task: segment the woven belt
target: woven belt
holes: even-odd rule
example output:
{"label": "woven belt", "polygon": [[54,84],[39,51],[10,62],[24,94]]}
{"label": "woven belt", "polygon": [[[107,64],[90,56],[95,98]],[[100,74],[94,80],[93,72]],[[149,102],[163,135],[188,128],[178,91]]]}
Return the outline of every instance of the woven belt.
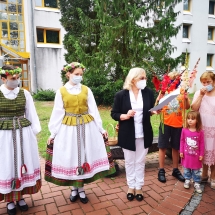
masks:
{"label": "woven belt", "polygon": [[[77,114],[71,113],[66,112],[65,115],[68,116],[76,117],[77,131],[77,137],[78,155],[78,167],[76,169],[76,175],[82,175],[86,172],[88,172],[90,171],[90,167],[88,163],[87,164],[86,153],[83,154],[85,154],[85,158],[83,166],[81,163],[81,137],[80,130],[82,130],[82,136],[84,148],[85,151],[85,125],[83,115],[88,114],[88,112],[85,112],[81,114]],[[81,125],[80,120],[82,120],[82,124]]]}
{"label": "woven belt", "polygon": [[13,189],[17,189],[21,186],[21,182],[18,177],[18,173],[17,158],[17,146],[16,129],[16,123],[18,124],[20,135],[20,139],[21,157],[21,178],[23,174],[27,172],[27,168],[25,164],[24,165],[24,160],[23,143],[23,139],[22,126],[20,122],[20,119],[24,118],[24,116],[15,116],[13,117],[4,117],[0,118],[0,121],[7,120],[12,120],[13,122],[12,134],[14,150],[14,164],[15,178],[11,183],[12,190]]}

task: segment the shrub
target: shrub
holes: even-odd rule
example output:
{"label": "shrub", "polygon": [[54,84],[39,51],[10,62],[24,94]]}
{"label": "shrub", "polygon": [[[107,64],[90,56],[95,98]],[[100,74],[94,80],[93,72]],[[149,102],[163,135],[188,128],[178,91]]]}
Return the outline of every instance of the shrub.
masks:
{"label": "shrub", "polygon": [[44,89],[40,89],[35,93],[33,93],[33,97],[35,100],[42,101],[54,101],[55,96],[56,92],[52,89],[42,90]]}

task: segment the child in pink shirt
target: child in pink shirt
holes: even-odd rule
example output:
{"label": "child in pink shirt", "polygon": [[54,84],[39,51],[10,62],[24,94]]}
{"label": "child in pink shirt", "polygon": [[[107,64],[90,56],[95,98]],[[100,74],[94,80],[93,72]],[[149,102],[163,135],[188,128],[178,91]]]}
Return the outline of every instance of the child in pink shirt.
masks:
{"label": "child in pink shirt", "polygon": [[193,178],[195,191],[199,193],[203,193],[200,187],[201,178],[201,174],[200,170],[202,167],[202,162],[204,154],[204,133],[203,133],[201,120],[199,112],[195,111],[191,111],[187,113],[186,122],[186,127],[182,129],[181,137],[180,142],[180,153],[181,161],[184,171],[184,176],[185,180],[184,187],[188,189],[190,186],[190,179]]}

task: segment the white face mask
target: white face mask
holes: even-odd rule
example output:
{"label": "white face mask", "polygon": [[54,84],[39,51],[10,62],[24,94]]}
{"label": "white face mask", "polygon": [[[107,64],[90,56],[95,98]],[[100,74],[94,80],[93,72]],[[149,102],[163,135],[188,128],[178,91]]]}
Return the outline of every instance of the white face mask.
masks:
{"label": "white face mask", "polygon": [[7,80],[6,82],[6,86],[10,88],[14,89],[19,86],[20,82],[20,79],[16,79],[18,80]]}
{"label": "white face mask", "polygon": [[70,76],[70,81],[74,84],[79,84],[82,80],[83,79],[82,76],[74,75],[72,76]]}
{"label": "white face mask", "polygon": [[139,89],[144,89],[146,86],[146,80],[141,80],[136,83],[136,87]]}

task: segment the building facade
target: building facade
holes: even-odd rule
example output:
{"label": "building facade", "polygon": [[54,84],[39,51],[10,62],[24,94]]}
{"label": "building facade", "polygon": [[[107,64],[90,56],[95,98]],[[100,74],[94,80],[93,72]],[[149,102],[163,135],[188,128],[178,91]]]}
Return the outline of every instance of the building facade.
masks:
{"label": "building facade", "polygon": [[[23,71],[22,78],[22,87],[34,92],[38,89],[57,89],[62,85],[60,73],[62,67],[65,63],[64,57],[65,51],[62,43],[65,32],[64,28],[60,24],[61,13],[57,6],[58,0],[0,0],[0,60],[4,59],[5,63],[16,65],[22,67]],[[172,44],[177,48],[172,57],[176,57],[183,53],[188,53],[189,57],[189,69],[192,70],[199,57],[200,59],[198,70],[197,77],[191,90],[193,92],[200,88],[201,84],[199,80],[200,75],[206,71],[214,71],[215,65],[215,0],[184,0],[176,6],[175,11],[180,11],[175,25],[181,25],[181,29],[176,37],[172,39]]]}
{"label": "building facade", "polygon": [[202,73],[206,71],[214,71],[215,67],[215,0],[184,0],[176,6],[176,11],[180,11],[176,24],[177,25],[181,24],[181,29],[178,34],[177,37],[172,39],[172,44],[177,47],[177,50],[174,52],[173,57],[177,57],[182,53],[188,53],[189,61],[189,70],[193,69],[198,59],[200,58],[197,70],[198,70],[197,76],[194,82],[193,88],[191,90],[192,93],[201,88],[201,84],[199,79]]}
{"label": "building facade", "polygon": [[23,71],[22,78],[22,87],[34,92],[38,89],[58,89],[62,84],[60,74],[62,67],[65,64],[64,57],[65,50],[64,50],[62,42],[65,31],[61,25],[59,20],[61,16],[60,11],[58,8],[58,0],[0,0],[0,24],[1,28],[0,35],[0,53],[1,59],[4,59],[4,63],[22,67]]}

